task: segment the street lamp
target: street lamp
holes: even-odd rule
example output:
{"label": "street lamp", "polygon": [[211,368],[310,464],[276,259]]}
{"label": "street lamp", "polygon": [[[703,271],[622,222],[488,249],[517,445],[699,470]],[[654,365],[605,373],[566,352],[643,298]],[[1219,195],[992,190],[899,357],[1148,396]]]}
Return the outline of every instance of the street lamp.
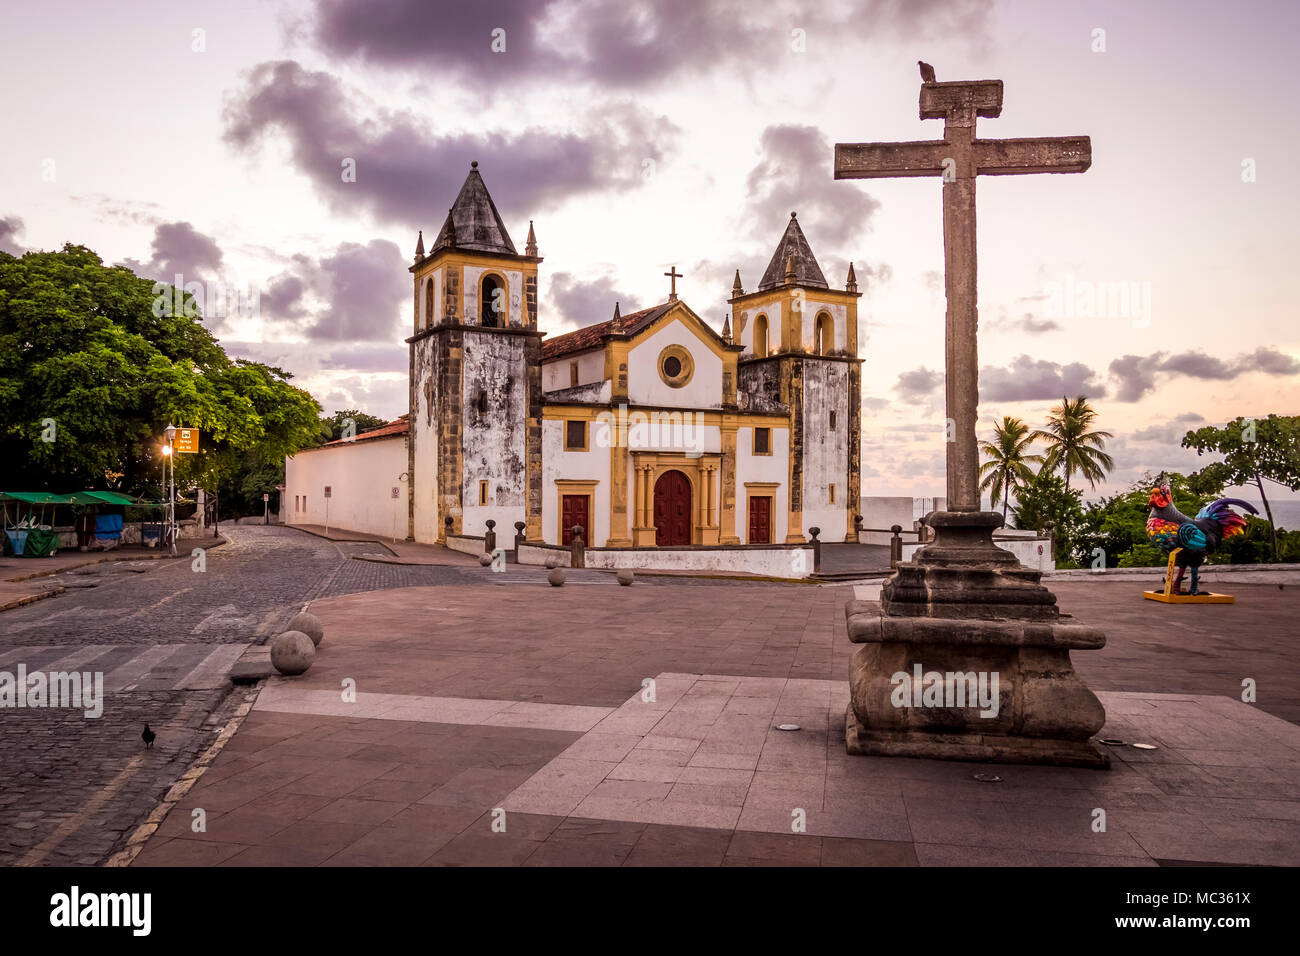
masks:
{"label": "street lamp", "polygon": [[171,555],[176,556],[175,494],[174,465],[174,441],[176,433],[176,427],[169,423],[163,431],[168,443],[164,449],[164,454],[171,466],[168,492],[167,519],[168,537]]}

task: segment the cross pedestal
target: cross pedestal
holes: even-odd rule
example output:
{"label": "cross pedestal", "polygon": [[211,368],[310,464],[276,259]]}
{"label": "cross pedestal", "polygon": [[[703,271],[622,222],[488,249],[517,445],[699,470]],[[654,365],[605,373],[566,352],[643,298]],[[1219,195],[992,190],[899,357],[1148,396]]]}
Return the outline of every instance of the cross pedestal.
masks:
{"label": "cross pedestal", "polygon": [[[847,714],[846,745],[850,753],[1041,763],[1106,768],[1110,758],[1089,739],[1105,724],[1104,708],[1073,670],[1069,651],[1104,647],[1105,635],[1058,612],[1055,596],[1040,583],[1041,572],[1022,567],[1012,553],[996,546],[991,535],[1003,523],[1000,513],[980,511],[976,425],[978,398],[975,193],[977,175],[1084,172],[1092,161],[1089,137],[983,140],[975,137],[976,118],[1001,115],[1002,81],[922,83],[919,117],[946,120],[942,141],[836,145],[835,179],[942,176],[946,295],[945,378],[948,510],[926,516],[936,536],[884,584],[880,602],[852,602],[847,609],[849,639],[861,645],[850,666],[851,703]],[[996,693],[996,708],[967,699],[980,680]],[[942,684],[938,694],[924,692],[937,675]]]}

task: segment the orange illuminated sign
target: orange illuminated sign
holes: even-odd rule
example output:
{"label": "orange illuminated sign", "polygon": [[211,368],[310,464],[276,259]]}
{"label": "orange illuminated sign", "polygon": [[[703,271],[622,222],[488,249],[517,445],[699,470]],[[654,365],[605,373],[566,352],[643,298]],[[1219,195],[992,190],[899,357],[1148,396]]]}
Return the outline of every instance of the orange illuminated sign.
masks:
{"label": "orange illuminated sign", "polygon": [[177,453],[197,453],[199,449],[200,430],[191,428],[177,428],[174,448]]}

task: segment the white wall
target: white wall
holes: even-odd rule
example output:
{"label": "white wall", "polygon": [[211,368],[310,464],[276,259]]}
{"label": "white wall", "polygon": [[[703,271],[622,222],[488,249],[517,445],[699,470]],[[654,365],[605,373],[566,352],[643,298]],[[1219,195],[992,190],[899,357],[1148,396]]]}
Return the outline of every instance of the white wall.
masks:
{"label": "white wall", "polygon": [[[820,527],[822,541],[843,541],[850,530],[847,512],[857,504],[848,498],[848,437],[850,413],[848,402],[850,366],[843,361],[805,361],[804,370],[804,403],[802,531],[806,534],[811,527]],[[836,411],[836,428],[832,431],[828,428],[831,411]],[[829,486],[835,484],[835,501],[831,503]]]}
{"label": "white wall", "polygon": [[576,362],[579,368],[578,385],[584,385],[604,380],[604,349],[597,349],[563,356],[556,360],[544,363],[542,371],[542,388],[546,392],[569,388],[573,385],[570,368],[571,363]]}
{"label": "white wall", "polygon": [[778,350],[782,341],[781,332],[782,311],[783,307],[780,302],[774,302],[759,308],[750,308],[740,312],[745,324],[735,342],[745,347],[741,357],[754,356],[754,328],[757,317],[761,314],[766,316],[768,321],[768,355],[772,354]]}
{"label": "white wall", "polygon": [[[406,439],[397,437],[356,442],[304,451],[287,459],[283,512],[286,523],[326,525],[327,511],[324,486],[331,486],[333,496],[328,500],[328,527],[404,539],[407,531],[407,485],[398,478],[407,468]],[[393,486],[400,487],[399,498],[390,497]],[[306,496],[306,507],[303,511],[302,496]]]}
{"label": "white wall", "polygon": [[544,420],[542,425],[543,482],[542,503],[542,536],[546,543],[559,544],[561,540],[559,507],[560,495],[555,479],[594,480],[598,482],[591,494],[591,520],[593,527],[587,529],[587,543],[594,547],[603,546],[609,537],[610,454],[607,438],[603,447],[598,437],[605,427],[595,422],[588,424],[588,452],[564,451],[564,420]]}
{"label": "white wall", "polygon": [[478,300],[482,276],[488,272],[501,277],[505,280],[508,311],[507,319],[509,326],[518,327],[522,324],[522,302],[523,280],[521,271],[503,269],[496,267],[478,267],[466,265],[463,269],[462,286],[463,306],[461,312],[462,320],[468,324],[479,324],[480,316]]}
{"label": "white wall", "polygon": [[[463,472],[461,533],[468,535],[484,535],[487,519],[495,520],[498,534],[508,527],[512,535],[514,522],[526,520],[527,375],[524,369],[526,338],[467,329],[464,334],[461,438],[463,454]],[[484,479],[489,484],[487,505],[479,505],[480,483]],[[478,411],[479,390],[487,390],[487,413]]]}
{"label": "white wall", "polygon": [[771,494],[772,498],[772,543],[781,544],[788,532],[789,498],[789,429],[784,427],[770,428],[772,455],[754,455],[753,450],[753,427],[743,426],[737,429],[736,532],[742,543],[748,544],[749,522],[747,482],[778,482],[779,488],[756,490],[755,494]]}
{"label": "white wall", "polygon": [[[720,408],[722,401],[722,360],[688,327],[679,319],[675,318],[635,346],[629,353],[628,386],[629,403],[684,408]],[[693,376],[685,386],[677,388],[666,385],[659,373],[659,355],[668,345],[679,345],[688,350],[694,362]]]}

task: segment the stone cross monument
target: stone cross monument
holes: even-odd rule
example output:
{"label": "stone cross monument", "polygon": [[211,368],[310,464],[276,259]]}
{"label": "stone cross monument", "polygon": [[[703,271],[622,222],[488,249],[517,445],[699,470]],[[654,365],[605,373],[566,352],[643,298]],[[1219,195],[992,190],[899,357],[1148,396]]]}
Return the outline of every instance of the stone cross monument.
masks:
{"label": "stone cross monument", "polygon": [[965,82],[923,82],[920,97],[920,118],[945,120],[944,139],[933,141],[835,145],[835,179],[941,176],[947,308],[946,321],[946,404],[950,425],[947,454],[947,490],[949,511],[972,512],[980,510],[977,443],[975,431],[977,408],[976,176],[1042,173],[1083,173],[1091,164],[1090,137],[981,140],[975,137],[976,118],[1000,116],[1004,87],[1000,80]]}
{"label": "stone cross monument", "polygon": [[[850,639],[861,645],[850,668],[851,700],[845,733],[849,752],[1106,767],[1110,759],[1088,739],[1104,724],[1104,708],[1073,671],[1070,649],[1098,649],[1106,643],[1102,631],[1080,625],[1058,611],[1054,595],[1040,584],[1041,573],[1022,567],[1012,554],[994,545],[991,534],[1003,523],[1000,514],[980,511],[976,425],[978,398],[975,187],[977,175],[1085,172],[1092,162],[1089,137],[982,140],[975,137],[976,118],[1000,116],[1004,88],[1000,80],[935,82],[923,67],[919,118],[945,120],[944,139],[931,141],[835,145],[835,179],[941,175],[946,279],[947,510],[927,516],[936,538],[897,570],[882,589],[881,602],[852,602],[848,609]],[[975,699],[991,693],[997,706]]]}

